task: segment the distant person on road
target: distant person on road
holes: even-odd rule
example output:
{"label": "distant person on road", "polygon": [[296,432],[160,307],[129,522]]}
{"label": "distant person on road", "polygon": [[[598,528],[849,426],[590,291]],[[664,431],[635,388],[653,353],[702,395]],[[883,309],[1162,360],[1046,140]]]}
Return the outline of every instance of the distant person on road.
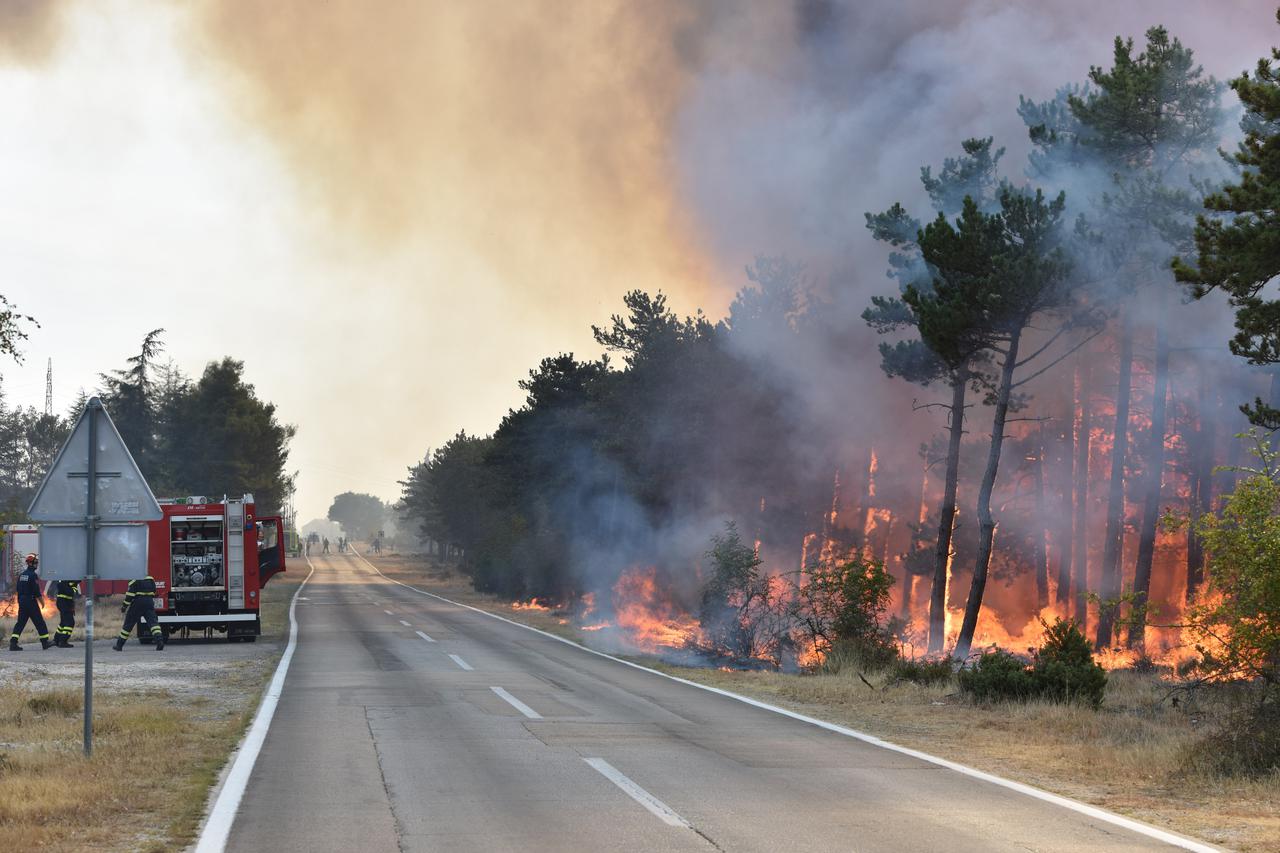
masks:
{"label": "distant person on road", "polygon": [[18,604],[18,616],[10,638],[9,651],[22,651],[19,639],[28,621],[31,621],[37,630],[42,649],[49,649],[53,644],[49,637],[47,625],[41,612],[41,606],[44,600],[38,573],[38,556],[30,552],[25,559],[26,567],[19,577],[15,588]]}
{"label": "distant person on road", "polygon": [[322,553],[326,555],[330,553],[330,545],[329,541],[327,537],[323,538],[323,548]]}
{"label": "distant person on road", "polygon": [[155,612],[154,599],[156,592],[156,584],[154,579],[149,575],[143,578],[130,581],[121,609],[125,614],[124,624],[113,646],[114,651],[122,651],[135,624],[143,621],[150,630],[157,651],[163,650],[165,643],[164,635]]}
{"label": "distant person on road", "polygon": [[70,640],[75,624],[75,598],[80,595],[78,582],[61,580],[56,583],[55,599],[59,615],[59,627],[55,630],[54,645],[63,648],[72,648]]}

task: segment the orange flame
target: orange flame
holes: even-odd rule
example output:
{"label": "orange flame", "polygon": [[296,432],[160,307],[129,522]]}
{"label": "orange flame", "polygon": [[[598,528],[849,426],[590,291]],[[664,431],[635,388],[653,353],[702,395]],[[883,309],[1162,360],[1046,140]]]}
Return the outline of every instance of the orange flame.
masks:
{"label": "orange flame", "polygon": [[616,616],[616,624],[631,644],[642,651],[655,652],[661,649],[682,648],[699,639],[702,634],[698,621],[683,610],[659,586],[656,566],[631,569],[623,574],[614,586],[612,598]]}

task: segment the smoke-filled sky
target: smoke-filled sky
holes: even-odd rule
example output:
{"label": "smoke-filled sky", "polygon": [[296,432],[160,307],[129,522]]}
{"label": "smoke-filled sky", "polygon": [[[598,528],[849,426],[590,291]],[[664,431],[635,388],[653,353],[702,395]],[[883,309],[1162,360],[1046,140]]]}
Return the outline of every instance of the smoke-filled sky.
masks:
{"label": "smoke-filled sky", "polygon": [[918,167],[955,153],[963,137],[995,135],[1016,178],[1026,148],[1017,95],[1043,99],[1110,58],[1111,40],[1163,22],[1220,78],[1239,74],[1280,39],[1273,0],[1016,2],[895,0],[768,2],[409,0],[201,0],[0,0],[0,292],[37,318],[22,367],[0,366],[9,402],[42,406],[46,358],[53,358],[57,410],[133,354],[146,331],[163,326],[170,358],[190,374],[225,354],[246,360],[248,378],[299,430],[292,453],[303,519],[323,514],[335,493],[351,488],[394,500],[405,468],[461,428],[484,433],[522,396],[514,384],[540,357],[564,350],[594,356],[589,326],[607,320],[629,288],[664,289],[679,310],[721,315],[753,255],[786,252],[818,273],[852,270],[860,292],[884,290],[883,253],[865,237],[861,213],[918,197]]}

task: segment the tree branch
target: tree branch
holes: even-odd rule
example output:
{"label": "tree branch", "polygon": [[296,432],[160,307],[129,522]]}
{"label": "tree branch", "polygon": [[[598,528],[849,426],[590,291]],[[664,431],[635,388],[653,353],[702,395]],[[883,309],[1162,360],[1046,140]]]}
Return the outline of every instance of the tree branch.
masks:
{"label": "tree branch", "polygon": [[1068,326],[1064,324],[1050,338],[1045,344],[1025,358],[1015,363],[1015,369],[1024,365],[1033,360],[1044,352],[1055,343],[1057,339],[1067,332]]}
{"label": "tree branch", "polygon": [[1100,328],[1066,351],[1049,363],[1032,374],[1012,384],[1010,388],[1017,388],[1022,386],[1036,378],[1055,366],[1086,345],[1095,338],[1099,336],[1106,329]]}

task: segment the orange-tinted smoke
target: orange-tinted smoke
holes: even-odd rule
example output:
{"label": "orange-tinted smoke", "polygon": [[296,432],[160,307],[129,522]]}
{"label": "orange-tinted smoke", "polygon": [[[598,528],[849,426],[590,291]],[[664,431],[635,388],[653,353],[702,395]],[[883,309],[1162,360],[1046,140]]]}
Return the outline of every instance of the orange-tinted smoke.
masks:
{"label": "orange-tinted smoke", "polygon": [[429,253],[472,257],[517,289],[532,288],[545,297],[567,297],[606,287],[611,310],[614,293],[633,287],[674,290],[694,304],[712,285],[695,228],[680,201],[671,163],[672,126],[710,23],[711,5],[672,2],[464,3],[278,0],[269,4],[207,0],[197,20],[207,48],[250,128],[264,130],[285,154],[305,194],[347,233],[376,246],[407,239]]}

